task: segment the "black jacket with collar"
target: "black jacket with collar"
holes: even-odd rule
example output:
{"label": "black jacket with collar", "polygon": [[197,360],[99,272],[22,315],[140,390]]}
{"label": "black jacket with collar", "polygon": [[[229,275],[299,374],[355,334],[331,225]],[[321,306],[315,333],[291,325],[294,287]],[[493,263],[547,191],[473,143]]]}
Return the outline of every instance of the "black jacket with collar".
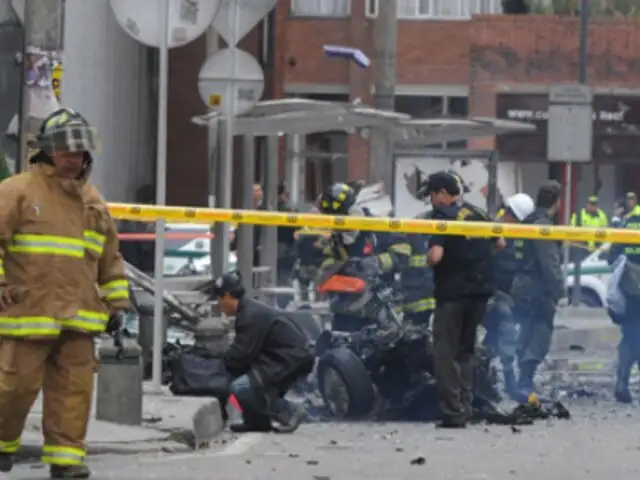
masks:
{"label": "black jacket with collar", "polygon": [[283,312],[257,300],[242,298],[239,304],[235,319],[235,340],[224,355],[224,361],[227,371],[235,377],[251,372],[265,385],[277,385],[282,382],[286,382],[296,377],[310,373],[314,363],[314,358],[308,347],[309,342],[303,331]]}

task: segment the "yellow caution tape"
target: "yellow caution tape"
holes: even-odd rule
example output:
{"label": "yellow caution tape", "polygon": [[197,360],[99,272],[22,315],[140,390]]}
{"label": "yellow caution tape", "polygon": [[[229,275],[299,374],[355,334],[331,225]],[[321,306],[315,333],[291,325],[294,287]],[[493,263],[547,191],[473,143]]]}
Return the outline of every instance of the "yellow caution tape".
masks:
{"label": "yellow caution tape", "polygon": [[640,244],[640,230],[593,228],[566,226],[541,226],[483,222],[440,221],[416,219],[411,218],[407,219],[380,217],[352,217],[272,212],[268,211],[154,206],[112,203],[109,207],[113,218],[147,222],[153,222],[159,219],[177,223],[211,224],[219,222],[273,226],[305,227],[335,230],[356,230],[451,235],[461,235],[471,237],[493,237],[500,236],[508,238],[556,240],[579,242],[590,241],[632,244]]}

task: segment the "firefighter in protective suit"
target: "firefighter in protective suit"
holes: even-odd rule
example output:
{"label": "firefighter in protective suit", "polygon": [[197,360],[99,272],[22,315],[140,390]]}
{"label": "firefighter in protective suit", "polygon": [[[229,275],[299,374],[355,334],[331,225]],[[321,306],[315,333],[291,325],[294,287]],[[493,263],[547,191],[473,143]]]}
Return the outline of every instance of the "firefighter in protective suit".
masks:
{"label": "firefighter in protective suit", "polygon": [[[408,265],[401,275],[401,283],[404,296],[403,303],[404,320],[414,324],[428,326],[435,307],[433,275],[433,271],[427,264],[427,255],[430,236],[425,234],[407,234],[406,238],[411,248],[411,254]],[[426,202],[429,197],[428,193],[429,189],[428,181],[423,181],[416,196]],[[420,219],[430,219],[432,211],[428,211],[415,216]]]}
{"label": "firefighter in protective suit", "polygon": [[39,392],[43,391],[43,462],[50,465],[51,478],[88,478],[91,472],[84,464],[86,453],[85,439],[91,406],[95,371],[94,336],[121,328],[119,312],[129,306],[129,294],[115,226],[104,199],[88,181],[92,162],[91,152],[95,151],[99,142],[95,132],[81,114],[62,108],[45,119],[37,137],[37,153],[30,160],[29,170],[0,183],[0,256],[3,264],[0,284],[0,471],[11,471],[27,416]]}
{"label": "firefighter in protective suit", "polygon": [[[385,232],[355,231],[337,231],[332,233],[323,251],[324,260],[320,268],[320,275],[337,262],[359,261],[366,271],[378,273],[384,282],[390,285],[394,284],[396,274],[404,270],[408,265],[411,248],[404,236]],[[318,199],[318,209],[324,214],[347,216],[373,216],[369,210],[356,205],[356,193],[353,188],[343,183],[337,183],[330,186]],[[353,293],[333,294],[330,302],[333,315],[332,329],[336,331],[354,332],[359,330],[370,321],[369,313],[365,307],[355,311],[349,308],[355,301]]]}

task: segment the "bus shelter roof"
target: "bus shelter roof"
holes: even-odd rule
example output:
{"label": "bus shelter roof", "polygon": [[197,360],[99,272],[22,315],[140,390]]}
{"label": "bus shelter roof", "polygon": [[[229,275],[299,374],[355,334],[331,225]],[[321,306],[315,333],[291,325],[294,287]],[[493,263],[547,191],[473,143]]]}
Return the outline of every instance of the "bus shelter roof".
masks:
{"label": "bus shelter roof", "polygon": [[[290,134],[307,134],[331,131],[340,131],[353,132],[364,128],[379,127],[393,129],[398,122],[409,121],[411,117],[401,113],[379,110],[356,103],[331,102],[303,99],[285,99],[260,102],[247,114],[236,117],[233,122],[234,135],[243,135],[266,136]],[[193,122],[199,125],[209,126],[218,122],[224,117],[219,111],[191,118]]]}
{"label": "bus shelter roof", "polygon": [[536,130],[535,125],[521,122],[485,117],[471,117],[469,118],[444,118],[416,119],[400,122],[395,131],[396,140],[404,144],[425,144],[460,141],[475,137],[491,136],[509,133],[530,133]]}
{"label": "bus shelter roof", "polygon": [[[465,140],[474,137],[492,136],[507,133],[523,133],[535,131],[536,126],[527,123],[486,117],[414,119],[404,114],[376,109],[357,102],[353,103],[335,102],[296,98],[290,99],[270,100],[259,102],[249,113],[236,117],[233,122],[234,135],[268,136],[290,134],[308,134],[331,131],[338,131],[366,133],[369,129],[375,127],[393,130],[396,141],[406,144],[425,144]],[[193,123],[205,126],[215,126],[225,116],[220,112],[214,111],[207,114],[198,116],[192,118]]]}

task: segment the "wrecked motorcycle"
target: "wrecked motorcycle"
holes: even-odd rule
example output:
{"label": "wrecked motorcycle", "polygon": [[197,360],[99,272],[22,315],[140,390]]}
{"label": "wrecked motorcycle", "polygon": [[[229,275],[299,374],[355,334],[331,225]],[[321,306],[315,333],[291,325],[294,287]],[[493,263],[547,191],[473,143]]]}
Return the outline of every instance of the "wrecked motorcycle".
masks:
{"label": "wrecked motorcycle", "polygon": [[[329,295],[352,294],[354,299],[354,311],[366,308],[368,319],[360,330],[353,333],[324,331],[316,343],[316,354],[319,359],[316,372],[319,390],[325,404],[334,418],[353,419],[379,416],[384,413],[409,411],[434,402],[436,398],[431,332],[429,326],[404,323],[397,307],[398,299],[394,288],[388,285],[376,274],[366,270],[361,262],[351,260],[337,265],[324,275],[324,279],[318,284],[318,290]],[[500,401],[500,396],[497,387],[497,375],[486,352],[479,346],[476,359],[475,395],[487,401]]]}

